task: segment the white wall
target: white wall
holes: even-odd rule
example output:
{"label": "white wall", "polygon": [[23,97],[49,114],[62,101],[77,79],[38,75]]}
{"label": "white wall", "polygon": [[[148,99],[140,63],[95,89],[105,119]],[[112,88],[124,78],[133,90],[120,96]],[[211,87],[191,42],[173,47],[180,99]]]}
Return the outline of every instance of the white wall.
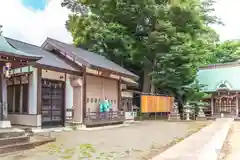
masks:
{"label": "white wall", "polygon": [[[71,86],[71,82],[69,78],[70,78],[71,75],[67,75],[66,79],[65,88],[65,103],[66,109],[72,109],[73,107],[73,87]],[[66,117],[68,117],[68,116],[72,117],[72,113],[70,112],[66,112]]]}
{"label": "white wall", "polygon": [[29,114],[37,114],[37,70],[35,67],[33,70],[33,74],[30,75],[29,80],[29,99],[28,104],[29,110]]}
{"label": "white wall", "polygon": [[43,69],[42,72],[42,78],[50,79],[55,80],[64,81],[65,79],[65,73],[58,72],[54,71],[48,70]]}
{"label": "white wall", "polygon": [[127,97],[132,98],[133,96],[133,92],[123,91],[121,93],[122,98],[123,97]]}
{"label": "white wall", "polygon": [[8,114],[8,118],[12,124],[24,125],[29,126],[40,127],[41,125],[41,115],[29,115],[25,114],[27,115],[23,114]]}

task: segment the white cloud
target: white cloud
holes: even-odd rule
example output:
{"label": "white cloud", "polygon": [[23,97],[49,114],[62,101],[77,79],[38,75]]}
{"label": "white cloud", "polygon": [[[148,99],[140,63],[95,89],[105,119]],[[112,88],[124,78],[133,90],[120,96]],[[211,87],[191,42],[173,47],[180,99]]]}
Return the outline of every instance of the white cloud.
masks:
{"label": "white cloud", "polygon": [[61,0],[49,0],[47,7],[42,11],[38,10],[37,12],[30,8],[26,8],[21,2],[21,0],[1,0],[0,5],[0,24],[3,25],[3,35],[9,37],[38,45],[41,45],[47,37],[51,37],[68,43],[72,41],[71,35],[67,31],[65,27],[65,23],[68,18],[68,9],[61,7]]}
{"label": "white cloud", "polygon": [[239,8],[240,4],[240,0],[216,0],[217,3],[215,5],[215,15],[217,15],[222,21],[225,25],[223,26],[217,26],[215,25],[214,27],[216,30],[220,35],[221,40],[236,39],[240,39],[240,22],[238,19],[238,15],[240,15],[240,10]]}

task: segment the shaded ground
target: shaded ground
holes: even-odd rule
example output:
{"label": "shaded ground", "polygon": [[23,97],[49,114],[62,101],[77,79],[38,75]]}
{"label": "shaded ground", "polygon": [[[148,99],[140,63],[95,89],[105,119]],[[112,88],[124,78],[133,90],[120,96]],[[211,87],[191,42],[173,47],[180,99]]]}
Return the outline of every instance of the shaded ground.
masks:
{"label": "shaded ground", "polygon": [[221,155],[219,159],[222,160],[239,160],[240,158],[240,122],[236,121],[233,124],[228,136],[223,147]]}
{"label": "shaded ground", "polygon": [[[54,160],[61,155],[66,158],[75,159],[74,157],[70,158],[72,154],[73,150],[71,149],[81,147],[81,151],[73,151],[82,155],[91,156],[88,154],[94,150],[98,153],[91,154],[95,156],[87,159],[97,159],[96,155],[101,157],[101,159],[113,159],[136,160],[147,159],[154,156],[168,148],[169,146],[174,144],[180,141],[185,137],[197,131],[210,122],[203,121],[195,122],[177,122],[155,121],[143,121],[138,123],[125,127],[111,129],[92,131],[76,131],[68,132],[54,133],[54,136],[57,136],[57,142],[39,147],[30,151],[26,151],[18,155],[10,156],[3,158],[6,160]],[[59,148],[62,144],[64,149],[64,150]],[[54,153],[54,155],[50,155],[50,153]],[[56,155],[56,149],[58,153]]]}

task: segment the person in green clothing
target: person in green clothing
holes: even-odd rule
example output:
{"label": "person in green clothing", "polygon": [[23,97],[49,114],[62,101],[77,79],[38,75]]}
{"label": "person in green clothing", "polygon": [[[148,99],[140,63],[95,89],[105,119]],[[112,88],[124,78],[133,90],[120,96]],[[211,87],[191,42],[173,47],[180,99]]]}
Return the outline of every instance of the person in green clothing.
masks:
{"label": "person in green clothing", "polygon": [[109,112],[112,106],[110,102],[105,98],[105,100],[100,103],[100,112]]}

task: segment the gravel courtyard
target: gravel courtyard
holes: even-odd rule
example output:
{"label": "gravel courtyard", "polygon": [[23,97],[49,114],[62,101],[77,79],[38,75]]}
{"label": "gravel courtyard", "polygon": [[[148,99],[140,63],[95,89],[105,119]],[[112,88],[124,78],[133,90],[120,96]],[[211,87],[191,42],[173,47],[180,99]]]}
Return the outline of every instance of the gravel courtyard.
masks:
{"label": "gravel courtyard", "polygon": [[[143,159],[147,159],[155,155],[164,150],[169,143],[173,143],[174,140],[179,141],[188,135],[196,131],[205,126],[210,122],[203,121],[195,122],[178,122],[156,121],[144,121],[135,123],[125,127],[115,128],[102,130],[90,131],[77,131],[65,132],[53,133],[57,137],[57,141],[53,143],[45,145],[29,151],[25,151],[18,155],[10,156],[3,158],[10,160],[44,160],[52,160],[59,159],[59,155],[63,155],[66,157],[64,158],[75,159],[65,155],[72,152],[71,148],[79,148],[79,146],[84,146],[91,149],[93,147],[96,151],[95,155],[100,155],[100,154],[104,157],[103,153],[110,159],[139,160]],[[64,145],[65,150],[60,150],[58,154],[51,155],[49,151],[53,151],[52,146],[59,146]],[[96,157],[88,158],[89,159],[96,159]],[[88,145],[82,145],[84,144],[90,144]],[[100,158],[103,159],[108,159],[106,158]]]}

